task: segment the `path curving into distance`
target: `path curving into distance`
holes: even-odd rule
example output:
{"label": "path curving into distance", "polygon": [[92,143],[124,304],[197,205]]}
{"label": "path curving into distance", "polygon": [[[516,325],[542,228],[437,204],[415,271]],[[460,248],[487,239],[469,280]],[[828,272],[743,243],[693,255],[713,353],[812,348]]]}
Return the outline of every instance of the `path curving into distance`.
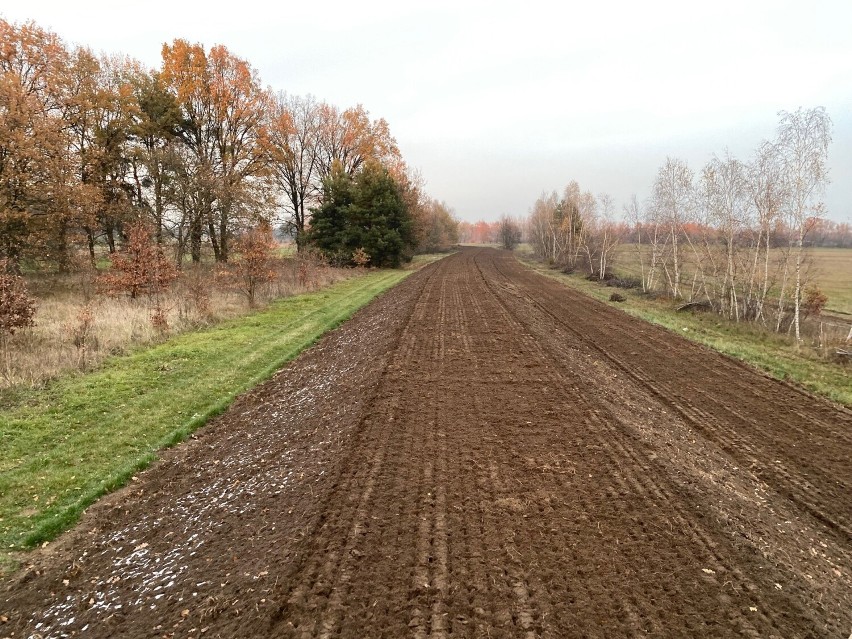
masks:
{"label": "path curving into distance", "polygon": [[658,636],[755,637],[849,637],[852,624],[852,413],[586,297],[520,265],[509,253],[492,249],[465,249],[412,275],[254,391],[127,487],[91,508],[77,529],[32,556],[32,565],[0,586],[1,637],[293,637],[533,638]]}

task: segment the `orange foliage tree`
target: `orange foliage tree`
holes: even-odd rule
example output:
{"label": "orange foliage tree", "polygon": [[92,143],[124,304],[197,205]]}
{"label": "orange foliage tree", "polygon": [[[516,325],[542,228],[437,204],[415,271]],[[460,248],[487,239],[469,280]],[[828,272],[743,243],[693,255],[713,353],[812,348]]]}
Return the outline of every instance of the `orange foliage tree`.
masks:
{"label": "orange foliage tree", "polygon": [[73,168],[74,180],[78,186],[74,198],[77,211],[75,222],[83,228],[87,238],[90,261],[95,266],[95,242],[99,237],[106,240],[110,253],[115,253],[117,239],[124,223],[129,219],[138,194],[130,170],[130,137],[132,128],[139,115],[139,108],[131,79],[142,72],[138,64],[126,59],[95,56],[91,50],[80,47],[73,52],[67,75],[69,90],[65,118],[70,134],[69,159]]}
{"label": "orange foliage tree", "polygon": [[255,307],[257,295],[263,285],[275,279],[276,273],[274,268],[276,243],[273,238],[271,226],[265,220],[259,226],[244,233],[236,240],[235,245],[238,255],[228,274],[229,278],[246,298],[250,307]]}
{"label": "orange foliage tree", "polygon": [[329,176],[335,162],[339,162],[344,172],[353,177],[368,159],[381,163],[397,181],[404,166],[396,141],[390,133],[388,123],[383,119],[371,121],[367,110],[361,105],[341,111],[336,106],[324,104],[320,108],[320,133],[318,141],[319,149],[319,177],[323,179]]}
{"label": "orange foliage tree", "polygon": [[0,259],[0,334],[7,335],[13,334],[19,329],[32,325],[35,311],[35,302],[30,296],[23,278],[8,271],[9,263],[7,259]]}
{"label": "orange foliage tree", "polygon": [[319,161],[319,138],[321,131],[321,106],[311,97],[289,96],[281,93],[276,97],[268,131],[268,148],[271,160],[271,169],[277,188],[282,192],[287,217],[284,222],[285,231],[294,237],[299,251],[304,248],[304,240],[310,208],[317,203],[321,190],[318,178],[320,172]]}
{"label": "orange foliage tree", "polygon": [[68,145],[63,121],[64,99],[63,77],[68,63],[68,54],[58,36],[31,23],[16,25],[0,19],[0,256],[9,259],[14,266],[25,253],[46,253],[61,229],[67,179],[64,148]]}
{"label": "orange foliage tree", "polygon": [[16,264],[25,255],[63,268],[73,266],[77,248],[87,248],[90,261],[95,264],[99,242],[114,254],[132,219],[149,219],[158,244],[171,244],[178,266],[187,251],[196,263],[201,261],[203,243],[208,242],[218,262],[228,262],[230,242],[259,217],[270,219],[274,209],[284,208],[286,227],[302,250],[312,211],[322,205],[323,181],[338,162],[351,178],[372,161],[382,166],[395,181],[408,205],[421,197],[385,120],[372,118],[362,105],[344,109],[306,97],[272,96],[250,64],[219,44],[210,48],[178,39],[162,47],[162,68],[150,72],[129,57],[97,55],[84,46],[69,49],[58,36],[31,23],[16,24],[0,19],[0,255]]}
{"label": "orange foliage tree", "polygon": [[126,245],[119,251],[111,256],[112,270],[100,277],[100,282],[105,291],[110,295],[128,294],[132,300],[142,295],[156,295],[168,287],[178,276],[177,270],[173,263],[165,257],[161,247],[153,241],[146,226],[139,221],[128,226]]}
{"label": "orange foliage tree", "polygon": [[217,261],[227,262],[229,257],[229,239],[238,220],[265,206],[264,178],[268,175],[268,155],[264,144],[266,123],[271,107],[269,93],[262,88],[256,71],[247,62],[231,54],[224,45],[216,45],[207,52],[201,44],[192,45],[178,38],[172,45],[163,45],[161,79],[175,95],[184,120],[179,133],[192,158],[197,179],[195,185],[200,192],[190,226],[193,261],[200,261],[200,243],[203,230],[207,231]]}

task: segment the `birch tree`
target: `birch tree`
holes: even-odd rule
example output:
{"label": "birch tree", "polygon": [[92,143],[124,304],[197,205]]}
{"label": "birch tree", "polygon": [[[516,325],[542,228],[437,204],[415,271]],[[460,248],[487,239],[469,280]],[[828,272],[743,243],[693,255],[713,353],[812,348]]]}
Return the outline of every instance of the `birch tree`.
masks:
{"label": "birch tree", "polygon": [[659,169],[653,190],[653,205],[661,219],[667,224],[671,243],[672,272],[667,274],[672,295],[678,299],[681,295],[680,285],[681,275],[681,257],[679,251],[679,240],[684,224],[688,219],[692,208],[694,191],[693,186],[694,174],[684,161],[668,157],[663,166]]}
{"label": "birch tree", "polygon": [[794,326],[797,345],[800,341],[800,312],[802,292],[802,265],[805,235],[809,229],[811,219],[821,213],[824,207],[819,197],[828,181],[827,155],[831,137],[832,123],[824,108],[818,107],[807,110],[800,108],[794,112],[781,111],[777,143],[783,178],[787,186],[787,196],[785,209],[789,222],[795,233],[795,255]]}
{"label": "birch tree", "polygon": [[750,202],[748,195],[745,169],[742,163],[726,153],[723,159],[715,157],[704,167],[701,178],[701,187],[703,198],[707,205],[708,220],[719,232],[724,250],[724,274],[721,283],[718,287],[718,300],[721,312],[738,321],[740,317],[740,303],[738,297],[738,272],[735,253],[737,246],[737,240],[747,221]]}
{"label": "birch tree", "polygon": [[[778,147],[773,143],[764,141],[757,150],[754,158],[746,167],[747,179],[746,184],[756,219],[757,235],[748,296],[748,301],[754,305],[754,320],[766,320],[766,300],[771,287],[770,268],[773,227],[778,219],[785,196],[785,183],[782,175]],[[780,293],[783,304],[784,290]]]}

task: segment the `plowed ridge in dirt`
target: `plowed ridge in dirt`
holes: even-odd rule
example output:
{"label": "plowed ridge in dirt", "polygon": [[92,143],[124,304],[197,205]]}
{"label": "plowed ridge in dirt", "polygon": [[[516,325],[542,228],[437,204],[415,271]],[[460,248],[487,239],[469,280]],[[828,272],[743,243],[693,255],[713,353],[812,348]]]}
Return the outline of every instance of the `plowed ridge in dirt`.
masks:
{"label": "plowed ridge in dirt", "polygon": [[522,267],[507,252],[469,248],[413,275],[304,355],[127,488],[91,510],[80,527],[8,584],[0,608],[9,618],[0,636],[187,637],[568,637],[679,636],[848,637],[852,626],[852,414],[587,298]]}

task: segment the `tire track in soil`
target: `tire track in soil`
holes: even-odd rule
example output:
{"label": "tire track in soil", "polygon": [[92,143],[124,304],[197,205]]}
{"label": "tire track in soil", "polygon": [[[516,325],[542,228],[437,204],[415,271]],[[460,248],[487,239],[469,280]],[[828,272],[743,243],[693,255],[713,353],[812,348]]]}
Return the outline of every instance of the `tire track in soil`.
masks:
{"label": "tire track in soil", "polygon": [[[828,519],[829,527],[817,525],[818,531],[814,531],[813,527],[798,523],[803,519],[801,510],[794,508],[786,508],[775,506],[776,510],[783,511],[783,516],[777,518],[777,525],[790,524],[792,519],[802,526],[799,532],[803,535],[800,543],[812,543],[817,547],[829,548],[837,563],[829,561],[827,571],[830,579],[833,583],[827,586],[812,585],[813,591],[804,594],[809,601],[810,607],[821,610],[831,609],[831,606],[824,605],[824,599],[834,599],[833,621],[841,628],[848,622],[849,615],[847,608],[849,585],[850,548],[848,541],[837,540],[835,535],[837,527],[836,523],[830,518]],[[711,431],[711,438],[724,444],[721,448],[727,452],[732,450],[742,459],[742,450],[751,451],[748,444],[751,438],[760,438],[763,434],[758,428],[756,433],[744,430],[741,437],[737,437],[737,443],[733,444]],[[689,424],[696,427],[697,432],[704,433],[708,430],[707,426],[711,425],[722,431],[731,426],[719,421],[718,417],[707,412],[700,412],[696,409],[701,418],[697,418],[692,414],[688,414]],[[578,311],[574,310],[568,317],[559,317],[559,324],[569,332],[565,335],[560,336],[563,343],[571,341],[571,337],[575,338],[575,343],[586,345],[589,336],[581,333],[579,329],[568,320]],[[803,566],[795,566],[795,562],[785,567],[796,573],[794,577],[801,581],[814,578],[808,573],[818,569],[812,562],[818,553],[811,548],[811,554],[800,553],[807,556]],[[718,360],[725,371],[738,371],[747,378],[756,378],[762,381],[764,377],[725,358],[712,353],[709,359]],[[782,543],[780,548],[774,549],[764,547],[760,550],[765,554],[783,558],[783,563],[791,563],[787,560],[794,550],[786,543]],[[798,506],[804,506],[807,514],[813,515],[813,507],[807,500],[790,496],[789,486],[782,486],[778,492],[790,499]],[[838,433],[836,445],[839,456],[848,455],[850,448],[847,444],[848,438],[846,433]],[[547,292],[555,294],[565,289],[527,270],[524,275],[528,276],[532,275],[536,279],[544,280],[552,290]],[[613,418],[610,410],[603,424],[618,424],[621,428],[622,434],[626,434],[631,428],[625,428],[625,422]],[[624,373],[626,367],[609,352],[605,351],[598,345],[594,344],[595,352],[601,353],[609,360],[615,359],[616,364]],[[516,273],[512,271],[511,275],[500,274],[510,283],[513,296],[517,297],[517,288],[514,284],[517,280]],[[647,472],[643,476],[647,478],[657,477],[666,469],[647,467]],[[826,403],[818,400],[815,413],[823,416],[826,412],[832,416],[831,410],[826,411]],[[814,423],[814,415],[796,410],[794,414],[803,416],[802,421]],[[842,422],[848,416],[848,411],[836,410],[832,415]],[[748,590],[753,591],[756,587],[752,582],[742,579],[742,573],[734,569]],[[619,334],[621,326],[616,322],[610,321],[608,326],[614,334]],[[837,426],[831,421],[819,424],[823,430],[831,431]],[[801,399],[803,394],[799,391],[788,386],[782,385],[792,393],[793,397]],[[545,343],[550,336],[552,343],[561,341],[550,335],[541,334],[538,338]],[[837,479],[839,483],[848,482],[848,467],[845,473],[841,473]],[[616,443],[619,435],[618,431],[610,428],[611,442]],[[604,316],[608,312],[614,315],[616,313],[602,305],[598,316]],[[674,337],[675,342],[685,344],[688,349],[700,350],[693,345]],[[640,329],[647,326],[618,313],[618,317],[624,318],[633,323],[638,324]],[[548,308],[542,308],[543,312],[550,318],[556,317],[553,311]],[[643,376],[639,381],[645,387],[654,384]],[[742,511],[743,505],[741,503],[727,506],[731,509],[738,509]],[[706,540],[706,544],[712,548],[712,543],[706,533],[700,536]],[[664,396],[662,400],[666,406],[671,406],[673,402],[668,398]],[[838,501],[833,503],[834,511],[839,507],[846,506]],[[817,522],[826,523],[826,516],[816,517]],[[508,266],[517,270],[519,266],[510,262]],[[637,378],[633,371],[627,371],[631,378]],[[553,347],[554,352],[559,352],[561,344]],[[794,438],[801,429],[792,429]],[[773,405],[767,404],[764,408],[764,415],[768,406],[771,411]],[[572,301],[576,294],[571,293],[567,298]],[[585,381],[578,381],[579,386],[588,385]],[[779,437],[777,428],[773,434],[775,438]],[[738,415],[738,411],[730,410],[731,414]],[[707,359],[709,353],[705,352],[701,354]],[[521,308],[527,311],[527,306],[522,304]],[[711,374],[707,381],[714,381]],[[525,298],[525,303],[530,303],[529,298]],[[565,300],[560,300],[560,304],[565,305]],[[535,302],[536,307],[540,307],[540,302]],[[822,505],[822,512],[828,512]],[[809,440],[803,439],[799,441],[803,443]],[[608,325],[599,323],[598,327]],[[746,536],[742,531],[737,534]],[[539,296],[546,299],[546,294]],[[760,514],[752,512],[752,516]],[[631,448],[624,449],[629,452]],[[507,262],[504,258],[501,262]],[[742,380],[738,383],[742,386]],[[776,499],[781,495],[775,495]],[[805,398],[810,399],[806,394]],[[781,476],[787,479],[786,475]],[[585,302],[585,297],[581,301]],[[785,401],[790,402],[789,398]]]}
{"label": "tire track in soil", "polygon": [[[598,302],[582,297],[572,291],[566,294],[552,285],[540,288],[536,299],[526,296],[525,302],[533,304],[573,332],[583,343],[591,346],[679,413],[695,427],[721,444],[728,453],[753,466],[785,490],[787,497],[796,501],[818,520],[837,531],[847,542],[852,540],[852,504],[847,500],[847,511],[837,512],[836,505],[852,488],[848,482],[839,481],[848,465],[848,451],[852,445],[852,415],[829,406],[826,402],[810,398],[790,385],[771,380],[736,362],[714,354],[711,366],[707,364],[708,352],[689,342],[678,340],[678,350],[673,349],[671,334],[651,325],[631,326],[632,342],[627,346],[617,338],[627,316],[619,317]],[[656,356],[659,352],[669,352],[681,362],[676,368],[666,366],[667,360]],[[710,391],[694,380],[708,377],[719,379]],[[741,384],[741,377],[766,378],[769,384]],[[772,418],[760,420],[753,415],[765,415],[769,403],[777,405]],[[806,438],[816,440],[804,450],[796,443]],[[792,476],[785,468],[789,465],[798,466],[798,477]],[[813,498],[824,495],[832,506],[828,508]],[[515,268],[510,276],[500,273],[506,280],[519,274]],[[690,375],[676,375],[684,370],[692,371]],[[771,446],[760,446],[761,441],[771,442]],[[537,276],[529,271],[524,279]],[[778,460],[778,456],[787,457],[786,463]],[[802,411],[802,405],[808,406],[809,412]]]}
{"label": "tire track in soil", "polygon": [[[408,369],[421,347],[412,337],[412,327],[420,324],[434,297],[435,288],[441,286],[440,275],[445,265],[439,263],[430,276],[417,301],[411,308],[368,409],[364,411],[357,438],[322,509],[328,518],[309,536],[329,539],[330,543],[322,553],[306,554],[309,563],[300,569],[300,580],[291,590],[276,616],[284,627],[282,631],[298,636],[327,638],[335,636],[356,563],[365,554],[361,549],[371,511],[371,497],[377,481],[385,475],[385,460],[390,450],[379,441],[384,420],[375,416],[382,415],[389,423],[397,419],[401,394],[386,394],[384,384],[388,378]],[[309,614],[299,614],[305,608]]]}
{"label": "tire track in soil", "polygon": [[[282,371],[276,381],[253,392],[190,445],[174,453],[181,465],[158,465],[141,480],[147,499],[129,490],[114,501],[153,551],[164,553],[183,534],[143,518],[154,507],[166,517],[172,503],[224,479],[250,485],[238,515],[211,529],[156,610],[131,607],[105,625],[91,625],[82,636],[285,637],[541,638],[639,636],[788,637],[849,636],[851,547],[844,535],[848,504],[841,498],[851,472],[836,461],[849,458],[848,414],[802,394],[784,398],[794,391],[583,298],[521,266],[499,250],[466,249],[412,276]],[[38,571],[11,583],[0,599],[20,637],[68,592],[86,593],[89,580],[107,577],[121,549],[98,554],[88,551],[110,535],[102,514],[92,513],[87,531],[70,535],[67,552],[39,559]],[[320,386],[285,419],[270,420],[299,386],[336,370],[334,383]],[[104,618],[86,610],[73,619],[52,617],[44,636],[66,636]],[[114,584],[144,599],[134,578]],[[265,492],[262,480],[268,477],[293,479]],[[201,609],[186,604],[195,588],[206,603]],[[264,443],[245,448],[233,429]],[[825,472],[817,472],[822,447],[829,447]],[[806,566],[802,544],[819,549]],[[60,583],[73,563],[77,570],[67,587]],[[226,470],[210,461],[235,456]],[[742,391],[714,390],[736,382]],[[186,466],[206,469],[187,478]]]}
{"label": "tire track in soil", "polygon": [[[654,507],[675,508],[676,513],[682,511],[677,501],[673,500],[670,495],[663,495],[661,486],[652,477],[632,474],[622,477],[619,466],[619,456],[633,460],[640,469],[644,470],[638,457],[623,446],[612,447],[618,441],[613,439],[618,433],[607,427],[607,420],[600,417],[598,410],[593,408],[581,399],[580,404],[584,407],[583,416],[579,419],[594,432],[605,433],[605,438],[599,437],[599,447],[612,453],[622,453],[609,456],[610,466],[604,469],[604,475],[629,482],[637,489],[633,493],[644,500],[651,500]],[[707,543],[705,534],[701,530],[691,529],[688,525],[684,527],[691,532],[691,541],[702,550],[702,554],[707,558],[704,563],[715,567],[717,572],[724,569],[719,557],[710,550],[711,545]],[[529,340],[527,347],[535,351],[540,362],[546,362],[550,360],[538,340]],[[549,371],[550,380],[558,388],[563,388],[569,381],[557,370]],[[693,549],[678,558],[676,562],[685,566],[690,563],[689,558],[699,554]],[[637,626],[633,631],[640,630],[638,618],[633,607],[625,602],[624,607]],[[523,325],[521,319],[514,316],[503,306],[506,316],[512,316],[515,321],[515,330],[519,332]],[[588,512],[601,507],[585,500],[582,510]],[[749,622],[743,618],[737,621],[747,630],[753,630]],[[646,601],[644,607],[634,595],[631,599],[640,607],[649,608]],[[606,488],[610,497],[614,497],[614,491],[610,488]],[[645,624],[653,628],[653,620],[646,620]],[[683,517],[677,516],[686,524],[690,523]],[[574,560],[581,563],[583,558],[579,557]],[[617,498],[613,503],[622,504]],[[624,508],[619,508],[620,512],[625,513]]]}

